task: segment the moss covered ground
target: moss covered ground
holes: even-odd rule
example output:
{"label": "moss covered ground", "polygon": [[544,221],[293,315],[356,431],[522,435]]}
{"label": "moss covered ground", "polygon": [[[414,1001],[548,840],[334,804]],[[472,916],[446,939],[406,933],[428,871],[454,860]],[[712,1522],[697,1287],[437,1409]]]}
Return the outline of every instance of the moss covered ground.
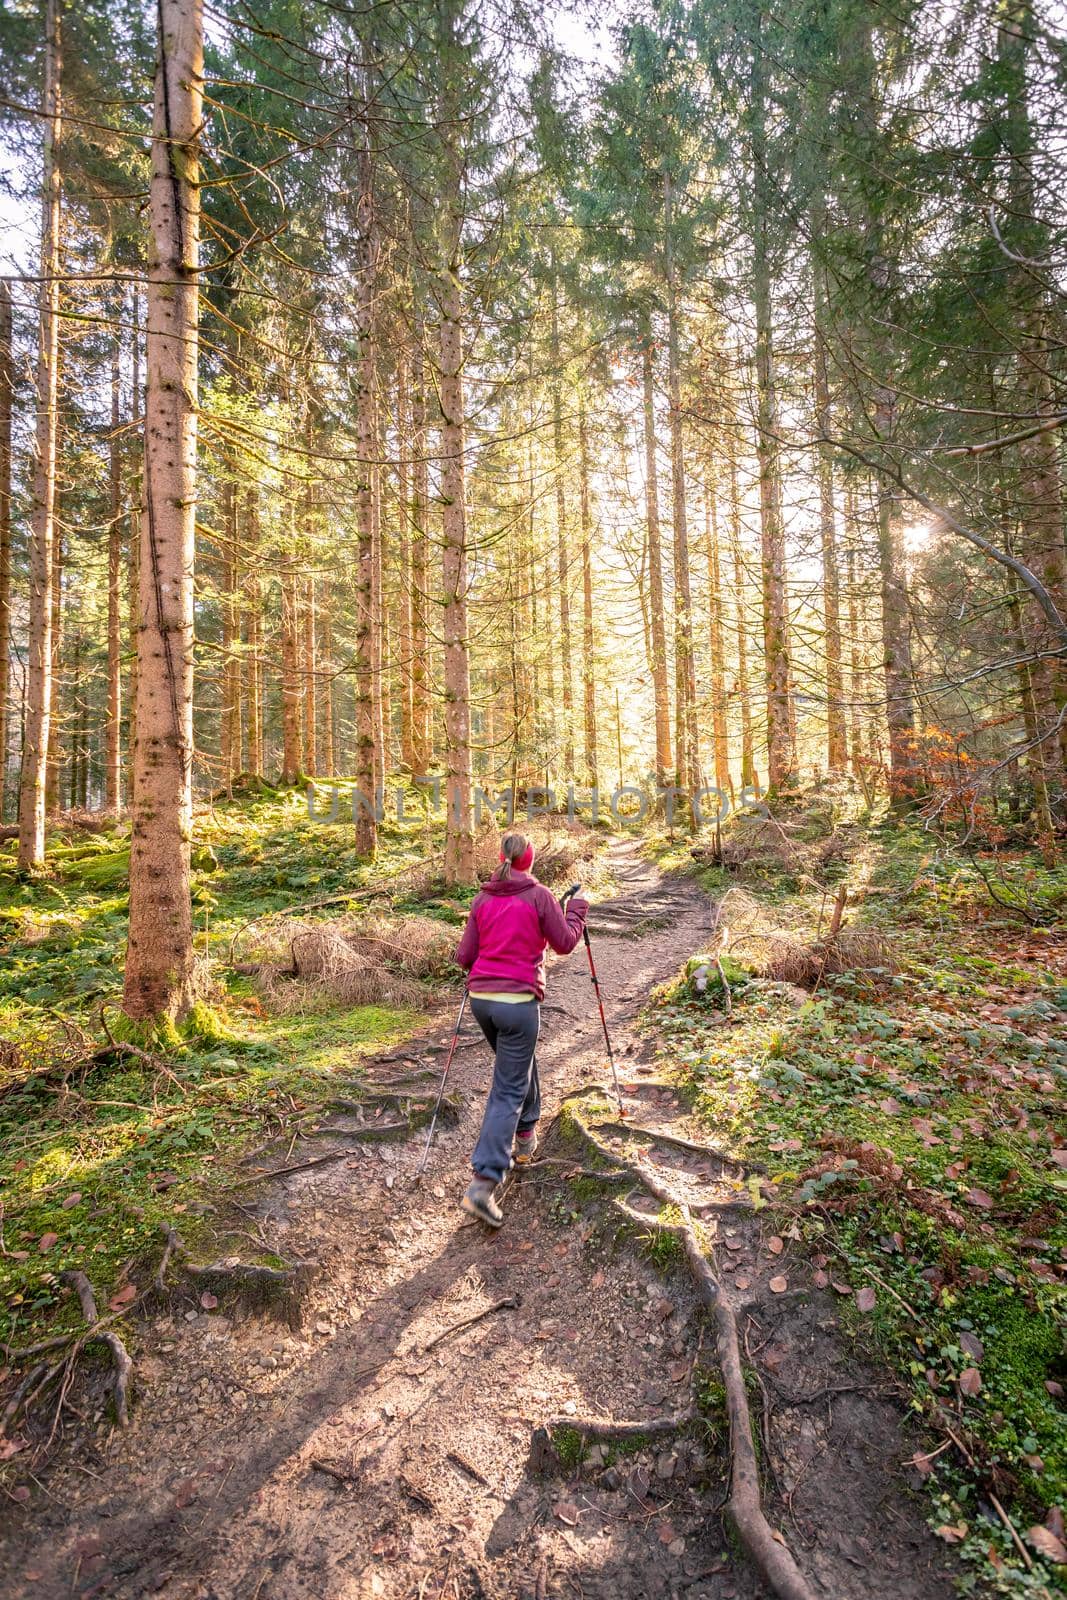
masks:
{"label": "moss covered ground", "polygon": [[420,1018],[417,1010],[379,1005],[319,1007],[302,1015],[272,1016],[250,981],[227,966],[230,941],[250,919],[291,906],[330,899],[329,915],[344,910],[344,896],[370,888],[390,891],[372,902],[461,922],[467,898],[424,883],[414,892],[411,871],[433,857],[440,840],[422,824],[383,828],[378,860],[370,865],[355,856],[350,827],[309,823],[303,793],[266,791],[206,808],[197,818],[193,892],[204,999],[183,1031],[141,1057],[108,1048],[108,1029],[117,1034],[127,910],[128,827],[56,835],[50,839],[45,876],[30,883],[15,873],[13,843],[0,853],[0,1341],[22,1344],[78,1318],[77,1303],[59,1274],[81,1266],[92,1280],[101,1309],[128,1292],[129,1277],[160,1252],[162,1223],[179,1221],[187,1241],[214,1230],[215,1205],[241,1156],[269,1144],[267,1159],[284,1156],[291,1133],[310,1124],[336,1087],[336,1075],[359,1078],[362,1059],[410,1033]]}
{"label": "moss covered ground", "polygon": [[[809,1259],[815,1284],[837,1292],[845,1326],[866,1351],[892,1366],[908,1404],[947,1448],[916,1465],[929,1495],[931,1524],[969,1560],[974,1583],[1011,1595],[1063,1590],[1065,1567],[1042,1557],[1042,1526],[1063,1537],[1056,1511],[1067,1505],[1065,1278],[1067,1274],[1067,1166],[1063,1114],[1067,1058],[1067,874],[1048,872],[1029,854],[969,858],[939,846],[915,822],[850,823],[847,854],[832,879],[864,884],[849,920],[877,934],[881,966],[828,976],[806,991],[733,970],[733,1015],[724,1021],[721,991],[696,995],[684,972],[658,996],[648,1019],[713,1136],[769,1169],[763,1196],[782,1211],[775,1224]],[[657,853],[669,870],[698,871],[713,896],[742,880],[768,923],[815,933],[830,884],[762,862],[742,873],[694,864],[679,840],[659,842]],[[1023,1538],[1023,1557],[993,1499]]]}

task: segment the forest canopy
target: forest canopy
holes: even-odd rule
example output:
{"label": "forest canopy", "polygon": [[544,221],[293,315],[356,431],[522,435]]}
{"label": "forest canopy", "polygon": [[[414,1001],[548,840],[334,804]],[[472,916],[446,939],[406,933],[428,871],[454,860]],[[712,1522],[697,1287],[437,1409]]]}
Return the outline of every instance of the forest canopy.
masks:
{"label": "forest canopy", "polygon": [[638,788],[697,827],[760,794],[831,774],[983,843],[1031,837],[1051,865],[1062,827],[1067,721],[1064,525],[1064,49],[1052,13],[1026,0],[888,11],[854,0],[798,4],[779,16],[733,0],[656,5],[625,17],[440,0],[392,5],[246,5],[28,4],[14,0],[3,13],[4,133],[12,255],[0,305],[0,776],[23,872],[41,868],[49,815],[130,808],[133,836],[128,1010],[152,1016],[187,1004],[189,821],[194,800],[258,782],[339,784],[361,853],[374,855],[381,792],[397,781],[441,779],[447,878],[467,882],[474,866],[474,792]]}

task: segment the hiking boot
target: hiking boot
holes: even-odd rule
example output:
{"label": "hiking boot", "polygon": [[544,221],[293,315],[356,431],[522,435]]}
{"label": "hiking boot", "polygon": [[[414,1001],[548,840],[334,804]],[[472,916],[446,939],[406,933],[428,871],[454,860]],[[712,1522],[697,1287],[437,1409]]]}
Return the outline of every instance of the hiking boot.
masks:
{"label": "hiking boot", "polygon": [[515,1166],[522,1167],[530,1164],[538,1150],[538,1140],[535,1127],[527,1130],[520,1130],[515,1137],[513,1158]]}
{"label": "hiking boot", "polygon": [[461,1201],[462,1209],[494,1228],[500,1227],[504,1219],[503,1213],[493,1196],[496,1185],[493,1180],[476,1177],[468,1187]]}

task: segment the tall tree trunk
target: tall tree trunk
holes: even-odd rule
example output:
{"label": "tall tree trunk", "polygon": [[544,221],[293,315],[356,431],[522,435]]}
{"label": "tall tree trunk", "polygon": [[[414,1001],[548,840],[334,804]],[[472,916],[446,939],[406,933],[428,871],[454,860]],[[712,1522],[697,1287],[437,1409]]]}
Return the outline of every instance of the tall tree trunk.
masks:
{"label": "tall tree trunk", "polygon": [[315,570],[310,570],[305,577],[303,600],[303,675],[304,683],[303,706],[303,765],[305,773],[314,774],[321,770],[318,764],[318,725],[317,710],[318,646],[317,635],[318,625],[317,582]]}
{"label": "tall tree trunk", "polygon": [[301,768],[301,711],[302,687],[298,655],[299,616],[298,593],[299,578],[292,548],[298,541],[291,535],[289,554],[283,561],[281,572],[281,615],[280,619],[282,724],[283,744],[281,781],[283,785],[293,785],[299,780]]}
{"label": "tall tree trunk", "polygon": [[[1058,854],[1051,809],[1045,762],[1042,757],[1038,711],[1030,662],[1021,658],[1017,667],[1021,711],[1028,750],[1027,765],[1034,791],[1034,810],[1036,834],[1044,865],[1051,870],[1057,866]],[[1020,657],[1027,657],[1029,650],[1019,593],[1014,587],[1009,587],[1008,607],[1015,650]]]}
{"label": "tall tree trunk", "polygon": [[227,474],[222,486],[222,584],[221,607],[222,634],[221,731],[220,745],[222,782],[229,790],[241,769],[242,750],[238,594],[238,542],[239,536],[238,503],[239,492],[235,477],[235,462],[227,462]]}
{"label": "tall tree trunk", "polygon": [[322,595],[320,606],[321,621],[319,663],[319,673],[321,688],[321,706],[319,720],[321,735],[321,770],[325,776],[334,776],[336,772],[334,729],[334,671],[332,617],[332,590],[327,586]]}
{"label": "tall tree trunk", "polygon": [[708,573],[709,641],[709,659],[711,686],[712,732],[713,755],[716,787],[723,793],[732,792],[729,768],[722,588],[716,500],[711,465],[709,461],[704,494],[705,520],[705,555]]}
{"label": "tall tree trunk", "polygon": [[560,669],[562,680],[563,762],[565,776],[570,782],[574,771],[574,719],[570,600],[569,550],[563,432],[561,362],[559,328],[558,283],[553,264],[551,315],[551,341],[553,438],[555,470],[557,579],[559,598],[560,639]]}
{"label": "tall tree trunk", "polygon": [[467,564],[465,482],[465,409],[463,375],[463,294],[460,276],[462,264],[463,162],[458,142],[462,128],[450,69],[457,53],[456,0],[439,0],[442,39],[441,148],[442,163],[441,228],[442,262],[439,283],[439,391],[441,414],[440,444],[443,553],[442,557],[446,762],[446,831],[444,875],[448,883],[467,883],[474,879],[474,837],[471,807],[470,674],[467,602]]}
{"label": "tall tree trunk", "polygon": [[412,645],[414,599],[412,589],[412,549],[411,440],[412,436],[408,362],[405,352],[399,352],[397,359],[396,390],[397,483],[397,548],[399,581],[398,658],[400,681],[400,758],[402,766],[409,772],[417,771],[415,764],[415,744]]}
{"label": "tall tree trunk", "polygon": [[63,598],[64,546],[60,486],[57,481],[55,496],[55,520],[53,541],[51,650],[52,660],[52,704],[47,748],[45,790],[45,817],[54,815],[60,808],[60,780],[63,761],[60,737],[61,721],[66,732],[66,711],[62,675],[64,607]]}
{"label": "tall tree trunk", "polygon": [[660,532],[651,325],[646,317],[642,335],[642,368],[646,519],[648,557],[650,630],[652,650],[650,663],[653,683],[656,741],[656,776],[658,785],[666,784],[671,765],[670,707],[669,697],[664,604],[662,545]]}
{"label": "tall tree trunk", "polygon": [[[822,266],[813,255],[812,270],[815,310],[813,372],[817,470],[820,507],[820,527],[827,713],[827,758],[829,770],[836,773],[846,771],[848,757],[842,671],[842,647],[840,613],[840,584],[837,548],[833,450],[829,441],[831,430],[831,404],[826,355],[826,298]],[[823,207],[819,205],[813,217],[813,239],[821,239],[825,225]]]}
{"label": "tall tree trunk", "polygon": [[861,606],[858,584],[856,539],[857,535],[855,489],[850,482],[846,490],[846,526],[847,530],[846,567],[848,592],[849,664],[849,683],[851,770],[854,776],[865,782],[862,703],[867,697],[865,616]]}
{"label": "tall tree trunk", "polygon": [[583,584],[583,660],[582,664],[584,751],[587,781],[595,788],[598,783],[598,766],[595,657],[592,564],[592,541],[593,529],[590,502],[590,479],[586,412],[583,399],[579,412],[580,500]]}
{"label": "tall tree trunk", "polygon": [[757,782],[755,763],[748,662],[748,610],[746,598],[746,581],[742,545],[742,513],[738,477],[736,439],[735,429],[735,440],[730,449],[730,510],[738,657],[737,691],[740,707],[742,758],[741,765],[741,788],[754,786]]}
{"label": "tall tree trunk", "polygon": [[40,316],[37,376],[37,418],[30,532],[28,649],[25,733],[20,793],[18,866],[24,871],[39,869],[45,860],[45,793],[52,708],[52,633],[57,437],[58,428],[59,274],[61,180],[59,162],[62,60],[58,0],[47,0],[42,109],[43,149]]}
{"label": "tall tree trunk", "polygon": [[136,693],[140,603],[139,586],[140,530],[143,513],[143,440],[137,432],[141,417],[142,388],[141,384],[140,301],[138,286],[135,282],[131,291],[131,427],[133,434],[129,491],[130,510],[129,515],[127,591],[127,621],[129,666],[127,676],[126,796],[129,801],[133,791],[133,757],[136,735]]}
{"label": "tall tree trunk", "polygon": [[700,785],[696,712],[696,689],[685,475],[685,445],[682,409],[678,315],[672,241],[673,199],[670,175],[664,177],[664,231],[667,301],[669,422],[674,550],[674,595],[676,699],[675,738],[676,786],[687,794],[695,794]]}
{"label": "tall tree trunk", "polygon": [[416,320],[414,354],[412,368],[412,444],[411,557],[412,609],[411,634],[412,745],[412,769],[417,774],[427,775],[432,759],[432,736],[427,621],[429,604],[428,449],[425,379],[423,352],[424,329],[420,318]]}
{"label": "tall tree trunk", "polygon": [[193,1002],[193,936],[190,879],[192,808],[193,573],[195,548],[199,235],[199,140],[202,114],[203,32],[202,0],[159,0],[159,31],[153,118],[146,360],[148,377],[145,410],[145,513],[141,528],[139,665],[130,880],[129,933],[123,1005],[134,1019],[181,1018]]}
{"label": "tall tree trunk", "polygon": [[[121,600],[122,534],[122,464],[119,431],[121,420],[120,334],[116,328],[111,367],[111,433],[109,443],[110,517],[108,531],[107,640],[107,705],[105,803],[108,812],[117,812],[121,805],[121,641],[122,623]],[[115,313],[121,318],[121,298]]]}
{"label": "tall tree trunk", "polygon": [[753,45],[751,80],[752,155],[754,171],[753,244],[753,296],[756,331],[755,354],[757,401],[756,438],[759,478],[764,649],[767,704],[768,781],[773,789],[788,783],[795,771],[796,755],[792,738],[793,716],[789,626],[780,472],[778,395],[773,340],[769,222],[773,207],[767,164],[765,59],[758,33]]}
{"label": "tall tree trunk", "polygon": [[377,369],[378,363],[376,297],[379,242],[375,204],[372,155],[368,144],[359,153],[359,196],[356,222],[359,238],[359,281],[357,307],[359,342],[356,424],[360,480],[357,495],[356,646],[356,753],[355,842],[358,853],[372,859],[377,850],[376,789],[379,769],[380,689],[376,679],[380,660],[380,576],[378,569],[380,547],[378,465]]}
{"label": "tall tree trunk", "polygon": [[[889,789],[894,802],[906,801],[914,796],[917,780],[910,612],[905,578],[904,555],[894,487],[886,472],[878,474],[877,499],[878,553],[882,619],[882,655],[889,743]],[[894,393],[883,385],[875,396],[874,419],[879,438],[886,444],[892,439],[896,406]]]}
{"label": "tall tree trunk", "polygon": [[245,606],[246,627],[245,678],[246,722],[248,733],[248,771],[253,777],[262,778],[264,773],[263,699],[262,694],[262,590],[259,568],[260,524],[259,519],[259,489],[252,483],[247,490],[247,527],[246,538],[248,557],[245,590],[246,597]]}
{"label": "tall tree trunk", "polygon": [[10,710],[11,586],[12,483],[12,423],[15,374],[13,345],[12,305],[9,281],[0,278],[0,823],[4,822]]}

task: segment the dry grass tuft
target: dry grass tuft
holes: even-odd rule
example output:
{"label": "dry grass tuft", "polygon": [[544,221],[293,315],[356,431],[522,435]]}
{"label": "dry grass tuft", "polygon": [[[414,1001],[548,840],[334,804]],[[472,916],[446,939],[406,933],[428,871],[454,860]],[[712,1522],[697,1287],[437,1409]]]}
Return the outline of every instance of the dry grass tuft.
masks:
{"label": "dry grass tuft", "polygon": [[455,930],[429,919],[416,917],[388,919],[378,917],[317,922],[289,918],[264,927],[252,948],[258,984],[269,1008],[283,1015],[335,1006],[371,1005],[418,1006],[427,999],[423,981],[436,975],[450,959],[456,943]]}
{"label": "dry grass tuft", "polygon": [[765,951],[757,966],[763,976],[807,988],[815,987],[826,976],[848,972],[880,979],[893,973],[897,968],[884,937],[876,929],[864,927],[845,927],[834,937],[806,944],[789,933],[764,934]]}

